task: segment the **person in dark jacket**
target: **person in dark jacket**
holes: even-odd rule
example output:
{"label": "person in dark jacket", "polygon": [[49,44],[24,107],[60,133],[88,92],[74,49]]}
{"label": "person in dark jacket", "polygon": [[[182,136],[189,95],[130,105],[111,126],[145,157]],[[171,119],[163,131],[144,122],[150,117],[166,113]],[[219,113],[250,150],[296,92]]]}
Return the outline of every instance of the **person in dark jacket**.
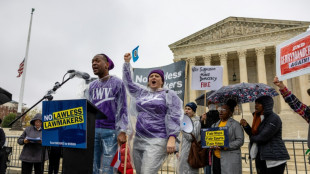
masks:
{"label": "person in dark jacket", "polygon": [[283,174],[286,166],[286,161],[290,159],[288,152],[282,139],[282,124],[281,120],[279,116],[273,112],[273,107],[274,103],[272,97],[268,96],[262,96],[255,100],[255,111],[253,114],[253,120],[252,129],[249,125],[244,119],[240,119],[240,123],[243,127],[245,131],[250,137],[250,144],[251,148],[250,153],[251,158],[255,158],[256,169],[258,174]]}
{"label": "person in dark jacket", "polygon": [[[213,103],[209,101],[208,103],[208,107],[209,111],[201,116],[201,127],[202,129],[211,128],[212,125],[220,120],[219,116],[219,112],[216,109],[216,105]],[[212,161],[208,159],[212,159],[212,153],[213,153],[211,149],[208,149],[206,153],[208,154],[206,156],[209,158],[206,158],[207,165],[208,166],[204,167],[204,173],[207,174],[211,174],[211,169]]]}
{"label": "person in dark jacket", "polygon": [[[0,174],[5,174],[6,168],[7,167],[6,164],[6,157],[5,150],[3,148],[4,145],[6,140],[5,134],[2,128],[0,126]],[[1,125],[2,121],[0,118],[0,123]]]}
{"label": "person in dark jacket", "polygon": [[46,152],[44,161],[41,157],[42,151],[42,115],[38,113],[34,117],[30,122],[31,125],[25,129],[21,136],[20,136],[18,140],[18,144],[23,145],[25,145],[24,146],[19,158],[22,162],[22,174],[31,174],[33,166],[35,170],[35,174],[42,174],[43,172],[43,168],[42,170],[41,166],[48,157],[47,152]]}
{"label": "person in dark jacket", "polygon": [[48,174],[58,174],[59,169],[60,159],[62,155],[62,148],[60,147],[52,147],[54,146],[50,147],[49,152],[49,163]]}

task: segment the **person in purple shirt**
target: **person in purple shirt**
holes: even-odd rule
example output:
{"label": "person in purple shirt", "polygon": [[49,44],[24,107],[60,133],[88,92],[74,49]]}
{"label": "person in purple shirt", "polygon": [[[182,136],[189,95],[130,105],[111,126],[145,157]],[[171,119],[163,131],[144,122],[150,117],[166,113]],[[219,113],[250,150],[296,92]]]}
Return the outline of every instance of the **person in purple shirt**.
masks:
{"label": "person in purple shirt", "polygon": [[96,174],[101,173],[113,174],[114,170],[110,165],[113,158],[117,150],[118,144],[120,145],[126,142],[126,134],[128,122],[127,109],[126,89],[122,80],[114,76],[109,75],[109,70],[114,69],[114,64],[108,56],[104,54],[97,54],[92,60],[92,65],[93,73],[98,76],[98,79],[90,83],[88,91],[88,99],[101,111],[107,116],[107,119],[97,119],[96,122],[95,134],[94,155],[94,162],[93,173]]}
{"label": "person in purple shirt", "polygon": [[153,70],[149,73],[147,88],[132,81],[132,75],[130,63],[131,57],[131,53],[125,53],[124,58],[125,62],[123,66],[123,80],[127,90],[131,96],[131,100],[130,102],[132,115],[136,116],[136,132],[133,144],[132,157],[137,174],[153,174],[157,173],[160,167],[166,158],[167,154],[175,152],[176,145],[175,141],[181,129],[180,124],[183,117],[183,106],[182,102],[175,92],[171,90],[163,88],[164,84],[164,73],[161,69]]}

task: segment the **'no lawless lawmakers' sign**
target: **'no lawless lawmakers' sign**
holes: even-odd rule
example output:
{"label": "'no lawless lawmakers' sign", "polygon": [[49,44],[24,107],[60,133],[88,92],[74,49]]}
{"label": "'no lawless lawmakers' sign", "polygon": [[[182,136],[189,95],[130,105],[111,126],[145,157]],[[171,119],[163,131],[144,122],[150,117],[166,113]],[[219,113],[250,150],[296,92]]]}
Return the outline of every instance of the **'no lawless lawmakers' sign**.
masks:
{"label": "'no lawless lawmakers' sign", "polygon": [[310,31],[308,31],[297,36],[278,45],[276,51],[276,65],[277,75],[279,78],[279,80],[283,80],[291,78],[310,73]]}
{"label": "'no lawless lawmakers' sign", "polygon": [[154,69],[161,69],[165,72],[164,76],[165,80],[164,87],[168,88],[175,91],[176,93],[182,101],[184,100],[185,80],[185,68],[186,62],[184,61],[180,61],[164,66],[160,67],[146,68],[134,68],[134,82],[138,83],[142,85],[146,86],[148,81],[148,73]]}

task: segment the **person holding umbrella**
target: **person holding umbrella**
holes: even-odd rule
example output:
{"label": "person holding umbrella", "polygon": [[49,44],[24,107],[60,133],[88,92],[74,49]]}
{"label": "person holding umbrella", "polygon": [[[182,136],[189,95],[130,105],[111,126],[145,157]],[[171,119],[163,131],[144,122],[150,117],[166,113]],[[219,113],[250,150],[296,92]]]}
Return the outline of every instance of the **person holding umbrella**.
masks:
{"label": "person holding umbrella", "polygon": [[255,111],[253,114],[253,122],[251,128],[245,119],[241,119],[240,123],[243,127],[245,131],[250,137],[250,156],[253,160],[255,158],[256,169],[258,174],[283,174],[286,165],[286,161],[290,159],[288,152],[282,139],[282,124],[281,120],[279,116],[273,112],[273,107],[274,103],[272,97],[268,96],[261,96],[255,100]]}
{"label": "person holding umbrella", "polygon": [[[273,83],[277,86],[279,87],[280,92],[284,99],[286,103],[288,103],[290,107],[304,119],[309,123],[310,121],[310,107],[301,102],[291,91],[287,89],[287,88],[283,83],[281,80],[280,82],[277,76],[274,79]],[[308,148],[310,148],[310,128],[309,126],[308,137]],[[310,97],[310,87],[307,91],[307,92]]]}
{"label": "person holding umbrella", "polygon": [[228,99],[224,105],[218,108],[220,120],[216,123],[211,126],[214,127],[228,127],[229,144],[229,148],[212,147],[214,150],[214,152],[212,164],[212,168],[213,174],[242,174],[241,148],[242,144],[243,146],[244,140],[244,134],[242,129],[240,125],[237,121],[232,118],[234,112],[234,108],[235,108],[237,104],[236,100]]}

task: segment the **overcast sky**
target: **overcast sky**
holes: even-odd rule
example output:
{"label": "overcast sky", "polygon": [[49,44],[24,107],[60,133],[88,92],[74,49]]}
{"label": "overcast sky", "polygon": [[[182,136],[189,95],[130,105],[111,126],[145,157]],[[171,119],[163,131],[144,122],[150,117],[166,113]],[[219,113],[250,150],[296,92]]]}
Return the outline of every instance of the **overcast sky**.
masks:
{"label": "overcast sky", "polygon": [[[310,21],[310,0],[224,0],[137,0],[91,0],[87,1],[77,0],[52,0],[48,1],[36,0],[19,1],[15,0],[0,0],[0,86],[13,94],[13,100],[19,101],[21,78],[16,78],[18,68],[25,55],[31,9],[35,7],[31,37],[24,95],[24,102],[30,107],[43,97],[48,90],[52,88],[55,82],[61,82],[64,74],[70,69],[75,69],[86,72],[93,76],[91,65],[91,60],[96,53],[106,53],[114,62],[115,68],[109,73],[120,77],[124,53],[129,52],[138,45],[140,58],[137,62],[133,63],[133,67],[144,68],[167,65],[173,62],[173,55],[168,45],[230,16],[289,20]],[[77,98],[83,79],[74,78],[61,87],[54,96],[54,100],[71,99]]]}

